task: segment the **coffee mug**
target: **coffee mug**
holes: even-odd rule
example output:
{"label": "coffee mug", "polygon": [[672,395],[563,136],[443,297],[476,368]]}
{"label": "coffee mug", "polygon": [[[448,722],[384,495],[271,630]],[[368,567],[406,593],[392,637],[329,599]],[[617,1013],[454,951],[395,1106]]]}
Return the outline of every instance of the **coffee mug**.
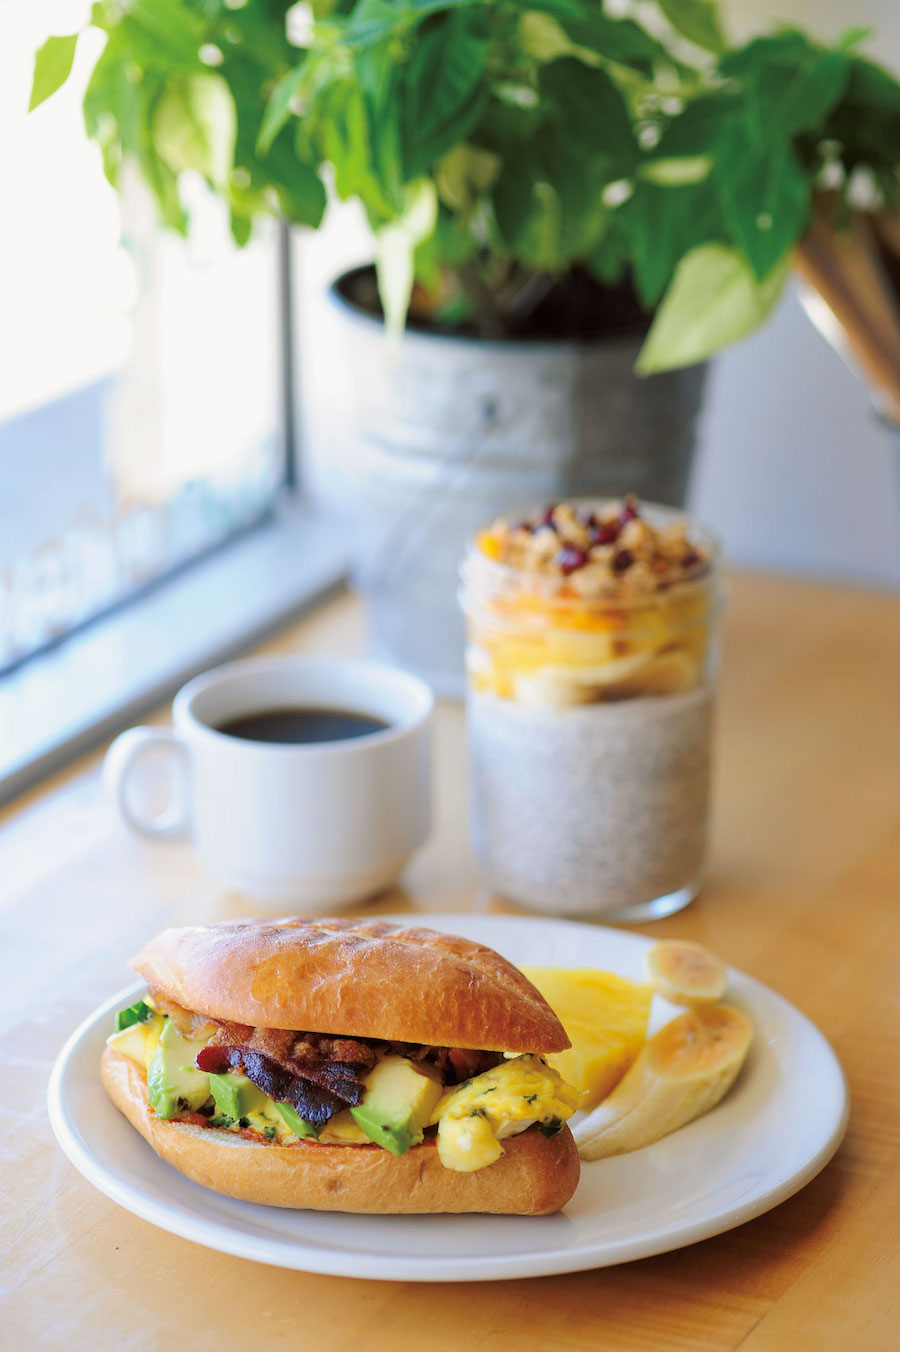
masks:
{"label": "coffee mug", "polygon": [[[173,706],[173,731],[137,726],[118,736],[107,753],[103,773],[127,825],[146,836],[191,840],[202,864],[212,876],[231,889],[258,898],[311,910],[359,900],[384,889],[398,877],[414,850],[424,842],[430,830],[430,721],[434,698],[424,682],[388,666],[365,660],[298,658],[240,660],[196,677],[177,694]],[[375,729],[339,741],[261,742],[221,730],[241,718],[286,709],[344,711],[376,720]],[[136,800],[142,762],[163,756],[168,787],[160,811],[145,810]]]}

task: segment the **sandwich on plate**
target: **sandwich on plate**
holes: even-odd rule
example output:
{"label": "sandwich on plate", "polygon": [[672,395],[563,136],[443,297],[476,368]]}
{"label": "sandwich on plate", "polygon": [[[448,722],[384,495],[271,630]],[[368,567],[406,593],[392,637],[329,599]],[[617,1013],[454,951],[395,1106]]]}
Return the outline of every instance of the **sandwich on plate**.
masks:
{"label": "sandwich on plate", "polygon": [[576,1147],[566,1123],[581,1097],[544,1059],[570,1045],[564,1029],[542,996],[516,968],[491,949],[460,937],[374,919],[288,919],[239,921],[167,930],[148,944],[132,964],[148,984],[145,997],[119,1013],[102,1058],[102,1081],[113,1102],[160,1156],[193,1180],[226,1195],[276,1206],[362,1213],[482,1212],[537,1215],[555,1212],[571,1198],[580,1177]]}

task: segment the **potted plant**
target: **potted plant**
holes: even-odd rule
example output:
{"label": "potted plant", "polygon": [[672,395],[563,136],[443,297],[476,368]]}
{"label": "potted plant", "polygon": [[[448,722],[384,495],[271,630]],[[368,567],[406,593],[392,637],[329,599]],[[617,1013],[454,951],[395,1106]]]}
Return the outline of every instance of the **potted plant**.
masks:
{"label": "potted plant", "polygon": [[[108,34],[85,95],[85,120],[114,183],[126,158],[136,160],[169,227],[188,229],[178,189],[182,172],[199,172],[228,203],[235,240],[242,244],[263,212],[317,229],[329,194],[361,201],[373,234],[374,265],[339,279],[334,293],[347,317],[348,445],[355,448],[365,564],[383,646],[445,687],[452,683],[462,646],[451,623],[454,569],[463,538],[482,518],[515,502],[565,493],[638,493],[674,503],[683,499],[706,358],[762,322],[782,291],[794,248],[808,230],[815,192],[828,188],[836,213],[860,191],[875,205],[895,205],[900,137],[900,85],[856,50],[865,33],[857,29],[829,47],[787,28],[735,47],[727,44],[712,0],[650,0],[634,8],[640,19],[610,16],[598,0],[320,0],[305,7],[269,0],[99,0],[90,21]],[[66,80],[78,35],[50,38],[36,57],[33,105]],[[384,338],[387,330],[408,329],[403,343]]]}

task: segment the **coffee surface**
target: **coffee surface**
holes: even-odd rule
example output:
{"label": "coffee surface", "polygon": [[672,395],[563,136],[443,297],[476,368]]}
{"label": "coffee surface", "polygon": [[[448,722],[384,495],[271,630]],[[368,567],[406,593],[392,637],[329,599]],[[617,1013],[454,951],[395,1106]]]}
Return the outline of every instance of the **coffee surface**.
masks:
{"label": "coffee surface", "polygon": [[288,744],[321,743],[354,739],[385,730],[390,726],[388,722],[372,715],[342,709],[297,707],[271,709],[239,716],[218,726],[218,731],[228,735],[251,741]]}

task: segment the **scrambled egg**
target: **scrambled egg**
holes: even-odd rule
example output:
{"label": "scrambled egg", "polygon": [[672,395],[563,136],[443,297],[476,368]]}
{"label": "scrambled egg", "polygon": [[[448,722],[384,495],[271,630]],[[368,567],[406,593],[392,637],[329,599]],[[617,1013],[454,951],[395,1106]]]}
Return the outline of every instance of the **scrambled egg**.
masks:
{"label": "scrambled egg", "polygon": [[148,1021],[135,1023],[124,1029],[107,1037],[107,1045],[128,1057],[145,1070],[162,1032],[166,1021],[164,1016],[156,1013]]}
{"label": "scrambled egg", "polygon": [[434,1110],[429,1125],[438,1124],[438,1151],[442,1164],[449,1169],[466,1172],[477,1170],[494,1162],[504,1153],[500,1141],[537,1123],[544,1125],[550,1134],[559,1129],[578,1107],[581,1095],[538,1055],[526,1054],[517,1056],[445,1093]]}

